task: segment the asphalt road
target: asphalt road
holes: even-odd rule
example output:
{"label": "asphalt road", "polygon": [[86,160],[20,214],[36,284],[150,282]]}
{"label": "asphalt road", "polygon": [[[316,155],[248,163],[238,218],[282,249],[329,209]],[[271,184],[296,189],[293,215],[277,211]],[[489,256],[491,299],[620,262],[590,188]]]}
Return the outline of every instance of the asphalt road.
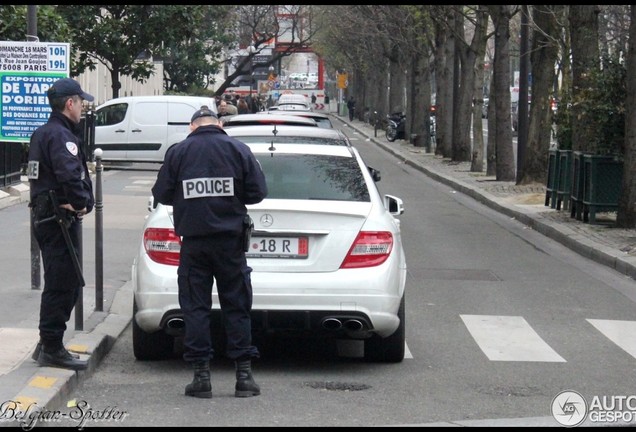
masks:
{"label": "asphalt road", "polygon": [[[619,397],[632,395],[636,386],[635,361],[627,336],[635,333],[636,307],[622,292],[635,291],[634,281],[584,258],[520,224],[431,179],[344,128],[369,165],[382,171],[379,191],[402,197],[407,211],[400,217],[409,270],[407,285],[406,328],[407,358],[399,364],[375,364],[362,362],[355,344],[340,347],[309,341],[278,339],[260,341],[264,356],[254,365],[255,377],[263,390],[260,397],[245,399],[233,398],[234,375],[232,364],[223,358],[214,361],[212,375],[214,399],[198,400],[183,396],[183,388],[193,378],[189,366],[178,358],[155,362],[136,362],[132,353],[131,329],[125,331],[94,374],[74,391],[71,399],[101,412],[111,408],[126,413],[125,418],[96,424],[107,426],[392,426],[414,425],[559,426],[551,413],[552,401],[565,390],[575,390],[591,401],[595,396]],[[135,173],[130,172],[130,181],[140,181]]]}

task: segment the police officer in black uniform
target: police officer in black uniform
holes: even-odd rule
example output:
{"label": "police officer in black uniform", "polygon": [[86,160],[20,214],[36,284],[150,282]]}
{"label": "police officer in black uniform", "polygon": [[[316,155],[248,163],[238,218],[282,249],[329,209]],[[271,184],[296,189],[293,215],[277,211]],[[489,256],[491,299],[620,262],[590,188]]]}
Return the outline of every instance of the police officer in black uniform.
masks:
{"label": "police officer in black uniform", "polygon": [[251,359],[260,357],[257,348],[252,345],[251,326],[252,289],[250,276],[252,269],[247,265],[244,242],[248,219],[246,205],[261,202],[267,196],[267,186],[260,165],[247,145],[227,135],[223,130],[216,114],[206,106],[193,113],[190,126],[191,132],[185,140],[169,148],[152,191],[155,201],[173,206],[175,231],[182,238],[178,271],[179,300],[185,322],[184,359],[194,366],[194,380],[185,387],[185,395],[202,398],[212,398],[209,363],[213,355],[210,330],[212,299],[211,292],[215,280],[227,338],[227,356],[235,361],[236,371],[235,397],[247,397],[259,395],[261,390],[252,377]]}
{"label": "police officer in black uniform", "polygon": [[[78,355],[69,353],[64,346],[63,338],[70,315],[80,293],[82,278],[74,261],[79,246],[80,224],[81,217],[92,210],[94,203],[93,189],[78,131],[84,100],[93,101],[93,96],[83,91],[75,79],[65,78],[57,81],[48,89],[47,94],[52,112],[47,123],[37,128],[31,136],[28,160],[28,176],[30,183],[30,206],[33,213],[34,234],[41,251],[44,269],[44,288],[41,295],[39,330],[40,340],[33,356],[40,366],[55,366],[81,370],[87,368],[87,361],[79,359]],[[64,215],[64,226],[52,217],[55,213],[53,201],[56,197],[59,205],[57,212]],[[66,241],[64,229],[68,232],[73,247]]]}

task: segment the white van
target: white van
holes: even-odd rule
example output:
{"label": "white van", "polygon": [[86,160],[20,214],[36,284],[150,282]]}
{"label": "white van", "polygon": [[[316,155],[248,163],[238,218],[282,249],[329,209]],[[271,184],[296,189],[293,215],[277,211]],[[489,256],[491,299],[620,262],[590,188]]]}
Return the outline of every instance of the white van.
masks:
{"label": "white van", "polygon": [[167,148],[174,144],[183,140],[190,132],[189,126],[191,118],[194,112],[203,106],[207,106],[217,113],[215,99],[211,97],[185,96],[175,95],[159,95],[157,96],[137,96],[117,98],[106,102],[96,108],[95,117],[95,148],[101,148],[103,152],[102,160],[107,161],[152,162],[163,162]]}

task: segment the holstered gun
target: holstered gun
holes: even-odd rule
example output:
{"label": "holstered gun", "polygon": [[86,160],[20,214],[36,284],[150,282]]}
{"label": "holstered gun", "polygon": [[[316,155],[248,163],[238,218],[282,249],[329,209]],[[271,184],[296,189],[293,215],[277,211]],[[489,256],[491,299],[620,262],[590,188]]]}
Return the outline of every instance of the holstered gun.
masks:
{"label": "holstered gun", "polygon": [[[32,204],[36,219],[33,225],[36,227],[43,223],[55,221],[60,225],[67,248],[71,256],[74,268],[82,287],[86,286],[76,249],[72,242],[68,229],[76,217],[74,213],[60,207],[56,192],[50,189],[48,196],[40,195],[36,198]],[[46,216],[51,213],[51,216]]]}
{"label": "holstered gun", "polygon": [[245,215],[243,223],[243,250],[248,253],[252,233],[254,229],[254,225],[253,221],[249,215]]}

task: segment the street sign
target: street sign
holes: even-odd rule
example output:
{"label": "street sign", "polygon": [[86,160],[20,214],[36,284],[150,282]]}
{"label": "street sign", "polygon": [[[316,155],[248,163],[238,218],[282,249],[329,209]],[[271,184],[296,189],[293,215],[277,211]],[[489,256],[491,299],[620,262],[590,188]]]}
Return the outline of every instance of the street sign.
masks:
{"label": "street sign", "polygon": [[348,75],[346,72],[344,73],[337,74],[337,88],[340,89],[346,89],[348,86]]}
{"label": "street sign", "polygon": [[70,67],[70,43],[53,43],[0,41],[0,93],[2,104],[0,115],[0,141],[29,142],[31,136],[35,129],[47,122],[51,111],[46,93],[50,86],[59,79],[69,77]]}

